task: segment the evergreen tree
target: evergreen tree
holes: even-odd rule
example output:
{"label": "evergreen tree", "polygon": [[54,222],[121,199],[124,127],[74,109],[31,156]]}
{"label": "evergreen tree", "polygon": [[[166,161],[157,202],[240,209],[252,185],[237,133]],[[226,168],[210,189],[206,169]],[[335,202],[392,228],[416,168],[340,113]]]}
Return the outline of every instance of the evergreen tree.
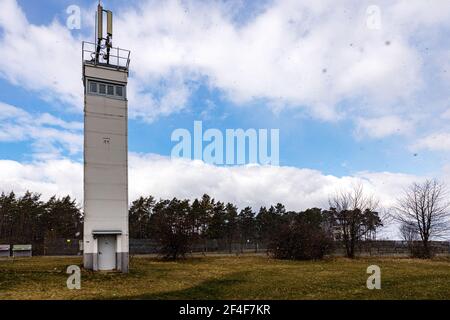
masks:
{"label": "evergreen tree", "polygon": [[44,206],[45,208],[44,214],[40,218],[40,222],[41,230],[46,238],[64,238],[68,239],[77,238],[81,238],[82,230],[82,217],[81,212],[75,201],[69,196],[57,199],[54,195]]}
{"label": "evergreen tree", "polygon": [[232,250],[232,244],[235,238],[236,238],[236,234],[238,230],[238,210],[236,206],[235,206],[231,203],[227,203],[226,207],[225,208],[225,220],[224,231],[227,242],[228,249],[231,254]]}
{"label": "evergreen tree", "polygon": [[146,239],[151,237],[151,228],[150,221],[153,210],[155,203],[155,199],[151,196],[145,198],[141,196],[141,197],[134,201],[133,201],[131,206],[129,210],[129,232],[131,238],[140,239]]}
{"label": "evergreen tree", "polygon": [[247,207],[243,209],[242,209],[240,213],[238,218],[239,220],[239,227],[241,243],[241,252],[243,249],[243,245],[248,242],[252,240],[254,240],[255,236],[256,229],[255,220],[255,213],[253,212],[251,207]]}

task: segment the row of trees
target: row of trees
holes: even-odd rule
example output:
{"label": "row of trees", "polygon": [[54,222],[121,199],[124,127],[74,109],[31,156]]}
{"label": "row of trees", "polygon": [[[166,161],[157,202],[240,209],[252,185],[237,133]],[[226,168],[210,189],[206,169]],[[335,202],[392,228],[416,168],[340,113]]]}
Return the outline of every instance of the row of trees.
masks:
{"label": "row of trees", "polygon": [[[176,258],[187,253],[193,243],[205,243],[212,238],[225,240],[231,253],[233,243],[239,243],[243,247],[245,243],[265,243],[274,256],[288,258],[303,258],[320,257],[331,249],[332,240],[337,238],[342,241],[348,257],[353,258],[358,244],[363,240],[374,239],[379,229],[394,219],[401,223],[400,234],[407,240],[414,255],[429,258],[432,254],[430,241],[448,235],[450,213],[445,186],[434,180],[430,180],[423,183],[411,185],[399,199],[396,207],[380,215],[378,201],[372,196],[365,193],[361,185],[355,186],[351,191],[339,192],[330,197],[328,211],[315,208],[300,212],[289,211],[280,203],[270,207],[261,207],[257,212],[248,206],[240,210],[233,204],[217,201],[206,194],[201,198],[193,201],[176,199],[169,200],[165,199],[157,200],[153,196],[141,197],[133,202],[129,210],[130,237],[137,239],[153,239],[158,242],[164,255],[169,258]],[[42,201],[40,195],[28,192],[19,198],[13,193],[0,195],[0,241],[7,243],[37,243],[54,238],[81,238],[82,232],[83,215],[75,201],[68,196],[63,198],[53,197],[47,201]]]}
{"label": "row of trees", "polygon": [[279,222],[282,216],[286,214],[286,208],[281,204],[268,208],[262,207],[257,214],[250,206],[240,210],[234,204],[217,201],[206,194],[200,199],[195,199],[192,203],[188,200],[181,200],[177,199],[156,201],[152,196],[146,197],[141,197],[133,202],[129,211],[130,231],[130,237],[138,239],[145,239],[152,238],[160,242],[165,254],[174,258],[179,255],[185,254],[192,243],[216,239],[224,239],[231,253],[233,243],[238,242],[243,246],[247,242],[266,242]]}
{"label": "row of trees", "polygon": [[351,192],[338,194],[330,202],[331,208],[327,210],[315,208],[300,212],[287,211],[282,203],[269,207],[261,207],[257,213],[250,206],[240,210],[233,204],[216,201],[207,195],[193,201],[176,199],[155,201],[153,197],[141,197],[132,203],[130,210],[130,237],[135,238],[153,238],[161,244],[161,251],[166,257],[175,258],[188,252],[191,244],[212,239],[226,239],[230,253],[233,242],[239,242],[242,248],[245,243],[264,243],[275,256],[287,258],[320,258],[330,249],[332,240],[338,235],[345,245],[347,256],[354,258],[357,242],[374,236],[378,228],[382,226],[381,218],[375,209],[377,204],[372,198],[365,196],[362,187],[358,186]]}
{"label": "row of trees", "polygon": [[82,229],[82,213],[75,200],[68,196],[61,198],[52,197],[47,201],[41,200],[41,196],[35,193],[27,192],[22,196],[18,197],[12,192],[8,194],[1,193],[0,198],[0,241],[7,243],[42,243],[44,239],[67,238],[73,238],[80,237]]}

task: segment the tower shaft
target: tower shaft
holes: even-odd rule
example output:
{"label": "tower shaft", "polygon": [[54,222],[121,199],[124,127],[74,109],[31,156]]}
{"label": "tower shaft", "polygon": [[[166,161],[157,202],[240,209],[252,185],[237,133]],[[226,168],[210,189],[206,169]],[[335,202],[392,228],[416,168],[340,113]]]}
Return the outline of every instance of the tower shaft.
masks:
{"label": "tower shaft", "polygon": [[85,63],[83,69],[85,88],[84,131],[84,264],[86,268],[96,270],[119,270],[123,272],[128,272],[128,201],[127,116],[127,109],[126,90],[128,71],[104,66]]}

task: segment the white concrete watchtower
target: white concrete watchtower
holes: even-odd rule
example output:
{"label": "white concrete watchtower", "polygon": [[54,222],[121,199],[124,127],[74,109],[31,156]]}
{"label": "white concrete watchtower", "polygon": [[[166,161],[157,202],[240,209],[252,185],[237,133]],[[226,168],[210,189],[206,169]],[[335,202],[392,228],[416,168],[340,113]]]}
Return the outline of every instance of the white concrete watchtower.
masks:
{"label": "white concrete watchtower", "polygon": [[[93,270],[116,270],[128,273],[129,263],[128,199],[128,171],[127,86],[130,57],[130,51],[112,47],[112,12],[104,10],[99,3],[97,14],[97,43],[83,42],[82,54],[83,64],[84,106],[84,230],[83,249],[84,267]],[[105,12],[107,17],[107,36],[103,37],[103,19]]]}

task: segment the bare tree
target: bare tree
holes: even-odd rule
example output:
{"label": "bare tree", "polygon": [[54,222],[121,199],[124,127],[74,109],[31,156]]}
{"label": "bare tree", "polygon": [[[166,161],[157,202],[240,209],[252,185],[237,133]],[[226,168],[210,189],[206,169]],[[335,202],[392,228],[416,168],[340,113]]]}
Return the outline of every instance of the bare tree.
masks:
{"label": "bare tree", "polygon": [[418,230],[416,224],[407,222],[402,222],[399,228],[399,233],[402,238],[406,243],[409,250],[412,256],[415,256],[421,251],[419,247],[418,249],[417,243],[419,239],[419,235]]}
{"label": "bare tree", "polygon": [[402,239],[408,243],[408,245],[412,244],[415,241],[419,240],[419,235],[418,230],[416,224],[407,222],[402,222],[399,229],[400,237],[401,235]]}
{"label": "bare tree", "polygon": [[398,200],[398,204],[396,208],[395,219],[404,225],[413,226],[413,230],[416,230],[422,243],[423,257],[430,258],[432,254],[430,244],[430,240],[441,238],[449,232],[450,221],[450,203],[447,201],[448,193],[444,185],[433,178],[422,183],[413,183],[409,188],[405,190],[403,197]]}
{"label": "bare tree", "polygon": [[355,258],[355,248],[358,242],[376,234],[377,229],[383,225],[379,214],[376,210],[378,207],[378,201],[373,196],[365,194],[364,189],[362,184],[354,185],[351,191],[341,191],[336,193],[329,201],[330,209],[328,213],[331,219],[331,223],[340,233],[346,249],[346,256],[350,258]]}

